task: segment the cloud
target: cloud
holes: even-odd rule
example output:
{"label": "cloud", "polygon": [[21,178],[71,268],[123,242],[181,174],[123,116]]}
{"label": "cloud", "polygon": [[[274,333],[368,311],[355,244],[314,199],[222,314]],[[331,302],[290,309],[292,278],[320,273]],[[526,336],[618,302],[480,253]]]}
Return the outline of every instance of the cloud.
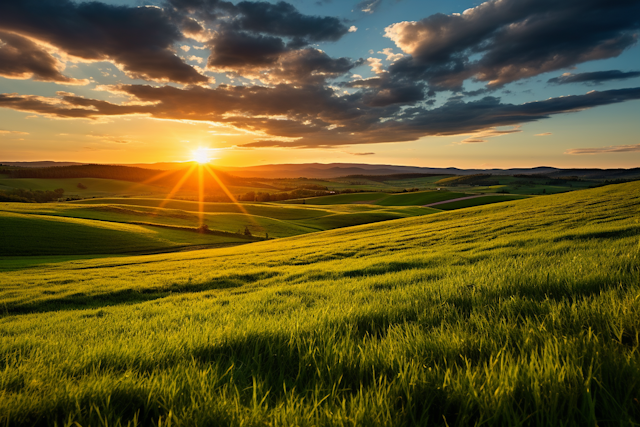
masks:
{"label": "cloud", "polygon": [[65,55],[87,61],[112,61],[131,77],[153,80],[195,84],[207,82],[208,78],[200,74],[192,67],[182,61],[172,50],[173,45],[184,38],[177,25],[163,9],[155,7],[137,7],[115,6],[97,2],[75,3],[68,0],[23,0],[15,2],[1,2],[0,7],[0,30],[11,32],[51,45]]}
{"label": "cloud", "polygon": [[222,71],[272,84],[285,83],[312,84],[323,84],[326,79],[338,77],[347,73],[353,68],[359,65],[364,61],[354,61],[349,58],[332,58],[322,51],[314,48],[309,48],[294,50],[287,50],[283,44],[279,43],[280,39],[263,37],[261,41],[264,47],[260,49],[257,41],[249,37],[245,43],[238,43],[238,39],[234,38],[230,44],[216,42],[209,60],[209,70]]}
{"label": "cloud", "polygon": [[404,57],[405,56],[401,53],[393,53],[393,49],[391,48],[385,48],[381,51],[376,52],[385,55],[387,60],[390,61],[394,62]]}
{"label": "cloud", "polygon": [[305,41],[303,43],[326,41],[337,41],[349,31],[348,27],[342,23],[340,19],[333,17],[326,17],[303,15],[293,6],[283,1],[273,4],[262,1],[243,1],[237,4],[236,9],[238,16],[232,25],[242,30],[256,32],[278,36],[290,37]]}
{"label": "cloud", "polygon": [[0,31],[0,75],[7,78],[18,79],[25,79],[32,78],[39,81],[49,81],[64,84],[84,85],[90,82],[87,80],[81,80],[68,77],[63,75],[60,70],[64,68],[63,64],[50,54],[30,40],[16,34]]}
{"label": "cloud", "polygon": [[382,60],[379,58],[377,58],[372,57],[367,59],[367,62],[370,67],[375,74],[382,74],[387,72],[385,71],[383,67]]}
{"label": "cloud", "polygon": [[348,30],[348,32],[353,33],[351,32],[355,32],[359,29],[355,26],[350,26]]}
{"label": "cloud", "polygon": [[30,133],[26,132],[18,131],[14,131],[4,130],[0,129],[0,134],[4,134],[21,135],[27,135]]}
{"label": "cloud", "polygon": [[566,151],[565,154],[575,155],[590,154],[616,153],[627,152],[640,152],[640,144],[633,145],[626,145],[612,146],[597,148],[585,148],[571,149]]}
{"label": "cloud", "polygon": [[369,14],[373,13],[378,9],[381,4],[382,0],[364,0],[359,2],[356,6],[356,8],[365,13],[369,13]]}
{"label": "cloud", "polygon": [[609,70],[607,71],[589,72],[576,74],[566,73],[558,77],[549,79],[546,83],[555,84],[584,83],[598,84],[602,82],[614,80],[621,80],[640,77],[640,71],[623,72],[619,70]]}
{"label": "cloud", "polygon": [[454,96],[442,106],[434,108],[419,106],[404,109],[402,104],[378,102],[366,92],[349,95],[338,94],[334,89],[320,85],[301,85],[278,84],[272,87],[256,86],[233,86],[221,85],[214,89],[196,86],[181,89],[172,86],[124,85],[112,87],[113,92],[130,96],[131,101],[121,105],[101,100],[85,98],[61,91],[56,98],[10,94],[0,94],[0,107],[39,114],[54,118],[79,118],[92,119],[131,115],[143,115],[159,119],[197,121],[219,124],[254,134],[259,138],[245,147],[303,147],[310,148],[391,142],[412,141],[428,136],[444,136],[467,135],[480,139],[520,131],[516,129],[498,130],[503,126],[515,126],[548,118],[554,115],[578,111],[599,106],[640,99],[640,88],[635,88],[590,92],[586,94],[560,97],[517,105],[504,103],[497,97],[486,97],[476,101],[466,102]]}
{"label": "cloud", "polygon": [[550,132],[545,132],[543,133],[533,135],[536,136],[548,136],[553,134]]}
{"label": "cloud", "polygon": [[345,151],[346,154],[354,155],[358,156],[362,156],[375,155],[375,153],[373,152],[347,152]]}
{"label": "cloud", "polygon": [[636,43],[639,25],[640,3],[608,0],[569,1],[559,2],[548,0],[490,0],[460,14],[435,14],[418,21],[397,23],[387,27],[384,33],[404,52],[411,55],[396,62],[388,69],[392,73],[425,80],[435,89],[460,89],[465,79],[473,78],[494,87],[547,72],[569,67],[588,61],[614,57]]}
{"label": "cloud", "polygon": [[261,66],[270,65],[276,62],[281,54],[288,52],[284,42],[281,38],[261,35],[256,35],[244,32],[225,32],[218,35],[215,39],[210,42],[211,50],[211,55],[208,60],[208,66],[210,70],[218,71],[233,70],[247,66]]}
{"label": "cloud", "polygon": [[453,144],[468,144],[485,143],[487,142],[486,138],[498,137],[510,134],[522,132],[519,125],[514,125],[512,129],[503,130],[499,130],[495,128],[491,128],[483,130],[472,135],[472,136]]}

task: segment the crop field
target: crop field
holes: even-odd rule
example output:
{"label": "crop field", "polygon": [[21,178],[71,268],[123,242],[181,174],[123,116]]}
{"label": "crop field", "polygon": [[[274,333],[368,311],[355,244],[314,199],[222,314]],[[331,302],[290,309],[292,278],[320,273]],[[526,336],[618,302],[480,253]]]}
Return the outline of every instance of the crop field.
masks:
{"label": "crop field", "polygon": [[[11,269],[0,274],[0,425],[118,426],[149,425],[198,426],[216,425],[377,426],[420,425],[463,426],[576,426],[639,425],[640,414],[640,183],[632,183],[506,202],[217,249],[150,255],[105,257],[32,265],[27,257],[9,259]],[[355,205],[341,208],[347,214],[372,207]],[[310,212],[301,221],[328,218]],[[276,209],[274,205],[256,205],[255,209]]]}

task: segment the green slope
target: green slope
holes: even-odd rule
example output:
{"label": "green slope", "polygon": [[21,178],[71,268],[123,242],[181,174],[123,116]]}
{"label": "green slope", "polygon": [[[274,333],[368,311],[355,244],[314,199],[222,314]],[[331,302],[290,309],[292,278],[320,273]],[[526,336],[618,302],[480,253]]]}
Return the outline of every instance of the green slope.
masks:
{"label": "green slope", "polygon": [[376,203],[377,205],[388,206],[419,206],[457,198],[466,196],[466,194],[462,193],[443,191],[426,191],[422,192],[415,192],[394,194]]}
{"label": "green slope", "polygon": [[[305,199],[305,204],[312,205],[329,205],[353,203],[363,203],[382,206],[420,206],[428,204],[465,196],[466,194],[462,193],[445,191],[422,191],[414,192],[393,194],[385,193],[354,193],[317,197]],[[287,201],[287,203],[293,203],[300,204],[301,200]]]}
{"label": "green slope", "polygon": [[0,256],[25,256],[111,254],[121,254],[153,251],[198,245],[210,245],[236,243],[247,243],[247,241],[239,238],[207,235],[184,231],[156,227],[72,218],[38,215],[27,215],[8,212],[0,212],[0,235],[2,235],[4,244],[0,246]]}
{"label": "green slope", "polygon": [[0,375],[0,422],[11,425],[72,425],[126,425],[134,422],[144,425],[445,425],[534,426],[635,425],[640,418],[640,406],[633,400],[640,395],[640,222],[640,183],[631,183],[353,227],[230,248],[172,254],[76,261],[0,274],[0,354],[4,362]]}
{"label": "green slope", "polygon": [[444,203],[434,206],[435,208],[443,210],[452,210],[470,207],[502,202],[515,200],[519,200],[527,196],[513,195],[491,195],[489,196],[477,197],[470,199],[456,201],[448,203]]}
{"label": "green slope", "polygon": [[[5,190],[13,188],[36,190],[51,190],[62,188],[65,190],[65,196],[72,195],[78,195],[84,197],[115,195],[127,196],[128,195],[157,195],[169,192],[164,188],[126,181],[92,178],[56,179],[18,178],[11,179],[9,178],[0,178],[0,190]],[[84,189],[78,188],[78,183],[82,183],[86,188]]]}

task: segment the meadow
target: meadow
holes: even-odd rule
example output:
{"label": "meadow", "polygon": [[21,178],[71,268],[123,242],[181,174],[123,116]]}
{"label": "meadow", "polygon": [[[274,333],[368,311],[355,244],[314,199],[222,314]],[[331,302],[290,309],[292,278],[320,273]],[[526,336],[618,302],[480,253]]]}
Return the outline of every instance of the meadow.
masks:
{"label": "meadow", "polygon": [[[404,425],[483,426],[610,426],[640,425],[640,183],[628,183],[356,226],[224,248],[165,254],[78,259],[21,268],[16,258],[12,271],[0,272],[0,423],[4,425],[114,426],[123,425],[200,425],[399,426]],[[306,220],[327,218],[308,210]],[[371,209],[357,205],[342,205],[341,209]],[[275,209],[268,204],[254,209]]]}

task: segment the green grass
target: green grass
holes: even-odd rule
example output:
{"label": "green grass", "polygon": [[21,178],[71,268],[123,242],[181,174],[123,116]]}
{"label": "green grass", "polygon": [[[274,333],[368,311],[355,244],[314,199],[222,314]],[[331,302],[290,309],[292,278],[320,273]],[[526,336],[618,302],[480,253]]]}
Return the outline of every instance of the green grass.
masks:
{"label": "green grass", "polygon": [[[117,195],[125,196],[138,195],[156,195],[169,193],[167,189],[159,187],[124,181],[92,178],[56,179],[5,178],[0,180],[0,190],[4,190],[14,188],[36,190],[51,190],[62,188],[65,190],[65,196],[76,195],[83,197],[87,197]],[[81,183],[87,187],[86,189],[81,189],[76,186]]]}
{"label": "green grass", "polygon": [[373,204],[377,201],[389,196],[387,193],[371,192],[366,192],[364,193],[352,193],[333,195],[285,201],[284,203],[291,204],[302,204],[302,200],[304,200],[304,204],[315,205],[332,205],[341,204],[362,203]]}
{"label": "green grass", "polygon": [[[419,206],[455,198],[466,196],[464,193],[444,191],[422,191],[418,192],[413,192],[392,194],[371,192],[372,193],[352,193],[310,198],[305,199],[305,205],[329,205],[344,204],[363,203],[382,206]],[[302,200],[295,200],[286,202],[288,204],[300,204]]]}
{"label": "green grass", "polygon": [[40,215],[28,215],[9,212],[0,212],[0,234],[6,244],[0,245],[0,256],[24,256],[116,254],[155,251],[173,249],[187,246],[238,243],[246,243],[244,239],[230,237],[206,235],[191,232],[147,226],[100,221]]}
{"label": "green grass", "polygon": [[[212,229],[234,232],[243,230],[246,225],[253,232],[261,236],[266,232],[271,237],[287,237],[315,231],[360,224],[427,214],[437,212],[436,210],[411,207],[384,207],[368,205],[325,205],[319,206],[309,205],[269,203],[243,203],[239,205],[228,203],[204,203],[204,222]],[[137,215],[155,214],[151,221],[187,226],[186,221],[192,224],[197,224],[199,204],[195,202],[181,201],[170,201],[165,205],[166,209],[149,208],[161,205],[161,199],[92,199],[75,202],[71,206],[88,205],[95,205],[94,209],[102,209],[110,211],[105,215],[113,218],[113,212],[117,210],[129,210],[137,211]],[[81,212],[75,211],[71,214],[76,217]],[[136,207],[127,209],[127,205]]]}
{"label": "green grass", "polygon": [[471,199],[461,200],[454,202],[439,204],[435,206],[437,209],[444,210],[452,210],[482,205],[502,202],[522,199],[524,196],[508,195],[490,195],[488,196],[476,197]]}
{"label": "green grass", "polygon": [[388,206],[419,206],[442,201],[466,196],[466,194],[462,193],[443,191],[425,191],[421,192],[415,192],[394,194],[376,203],[377,205]]}
{"label": "green grass", "polygon": [[640,418],[640,183],[631,183],[552,196],[527,199],[329,231],[230,248],[144,256],[79,260],[0,273],[0,423],[7,425],[244,425],[349,426],[436,425],[531,426],[638,425]]}

